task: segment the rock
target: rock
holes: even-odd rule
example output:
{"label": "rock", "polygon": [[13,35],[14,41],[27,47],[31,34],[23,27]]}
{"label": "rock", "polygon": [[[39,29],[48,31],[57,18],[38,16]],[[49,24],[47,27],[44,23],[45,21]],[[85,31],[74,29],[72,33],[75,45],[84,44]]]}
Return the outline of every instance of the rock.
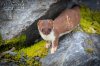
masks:
{"label": "rock", "polygon": [[1,64],[0,62],[0,66],[20,66],[15,62],[2,62]]}
{"label": "rock", "polygon": [[17,36],[15,35],[19,35],[22,31],[27,29],[29,25],[30,26],[32,23],[35,23],[33,22],[42,16],[45,15],[45,14],[48,10],[51,4],[52,5],[54,3],[56,3],[56,0],[16,0],[18,1],[14,0],[13,1],[11,0],[6,1],[8,0],[0,0],[0,4],[1,2],[0,7],[0,31],[4,40],[7,39],[12,39],[10,38]]}
{"label": "rock", "polygon": [[95,34],[90,35],[80,31],[75,31],[71,33],[64,36],[60,38],[59,46],[57,50],[54,54],[47,54],[49,55],[44,58],[40,60],[42,62],[42,66],[100,66],[100,52],[99,54],[100,48],[100,35],[93,35]]}
{"label": "rock", "polygon": [[[85,0],[79,0],[79,3],[85,5],[94,10],[94,9],[98,10],[96,9],[100,10],[100,0],[87,0],[89,1]],[[73,0],[75,1],[77,0]]]}

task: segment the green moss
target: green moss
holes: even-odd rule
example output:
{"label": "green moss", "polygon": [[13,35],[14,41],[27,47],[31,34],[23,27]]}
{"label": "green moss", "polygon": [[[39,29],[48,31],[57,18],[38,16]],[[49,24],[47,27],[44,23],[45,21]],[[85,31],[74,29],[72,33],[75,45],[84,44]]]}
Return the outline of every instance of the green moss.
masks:
{"label": "green moss", "polygon": [[35,58],[37,56],[41,58],[45,57],[47,54],[48,53],[46,48],[45,47],[45,43],[47,42],[43,41],[41,41],[29,47],[21,49],[22,50],[15,51],[19,54],[15,57],[17,60],[21,58],[22,54],[25,56],[27,56],[29,59],[26,60],[26,63],[30,66],[32,66],[32,64],[36,66],[40,66],[40,63],[39,62],[34,60],[33,58]]}
{"label": "green moss", "polygon": [[46,55],[47,55],[47,49],[45,47],[45,41],[41,41],[37,43],[32,46],[25,48],[22,49],[18,51],[19,56],[21,53],[25,53],[28,57],[32,57],[36,56],[43,57]]}
{"label": "green moss", "polygon": [[8,54],[4,55],[4,58],[8,58],[12,57]]}
{"label": "green moss", "polygon": [[[10,59],[11,60],[13,60],[19,63],[19,66],[25,66],[23,65],[30,66],[41,66],[41,63],[38,61],[34,59],[37,57],[42,58],[46,56],[48,54],[48,50],[45,48],[45,44],[46,42],[42,40],[43,41],[38,42],[33,45],[29,47],[23,48],[19,50],[16,50],[14,51],[18,54],[15,56],[11,56],[8,54],[3,57]],[[19,60],[22,58],[23,59],[25,63],[21,63],[23,62]]]}
{"label": "green moss", "polygon": [[100,11],[95,11],[97,10],[94,11],[84,6],[82,6],[80,10],[81,10],[81,20],[80,24],[84,31],[88,33],[95,33],[100,34],[100,28],[99,30],[100,26]]}
{"label": "green moss", "polygon": [[85,48],[85,51],[90,54],[93,53],[94,49],[93,51],[93,48]]}
{"label": "green moss", "polygon": [[97,11],[92,11],[92,15],[94,15],[92,17],[94,21],[97,21],[100,25],[100,11],[99,11],[95,10]]}
{"label": "green moss", "polygon": [[[2,40],[2,45],[0,46],[0,48],[2,48],[2,49],[0,49],[0,52],[6,51],[12,48],[12,47],[15,47],[17,50],[27,46],[25,42],[26,41],[26,38],[27,38],[25,34],[23,34],[8,40]],[[1,42],[0,42],[1,43]],[[3,47],[3,48],[2,47]]]}
{"label": "green moss", "polygon": [[5,44],[15,44],[20,43],[20,44],[24,43],[24,42],[26,39],[26,35],[22,34],[24,35],[21,35],[17,37],[13,38],[9,40],[5,40]]}

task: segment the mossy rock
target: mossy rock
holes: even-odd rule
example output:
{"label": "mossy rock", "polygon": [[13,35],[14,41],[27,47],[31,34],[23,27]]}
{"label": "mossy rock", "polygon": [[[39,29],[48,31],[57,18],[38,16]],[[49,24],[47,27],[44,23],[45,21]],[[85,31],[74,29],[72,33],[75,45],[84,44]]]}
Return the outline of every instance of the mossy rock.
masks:
{"label": "mossy rock", "polygon": [[19,54],[15,57],[17,61],[19,59],[20,59],[23,53],[23,56],[27,56],[28,58],[26,61],[26,63],[30,66],[35,65],[36,66],[40,66],[41,65],[39,61],[37,61],[34,59],[32,58],[38,57],[42,58],[46,56],[48,53],[48,51],[45,47],[45,43],[47,42],[43,41],[39,41],[41,42],[35,43],[35,44],[31,46],[26,48],[22,48],[22,49],[15,51]]}
{"label": "mossy rock", "polygon": [[11,39],[9,40],[5,40],[5,44],[17,44],[18,43],[23,44],[26,40],[26,35],[23,34],[19,36]]}
{"label": "mossy rock", "polygon": [[18,53],[18,57],[19,57],[21,53],[25,53],[28,57],[32,57],[36,56],[45,57],[43,56],[47,55],[47,49],[45,47],[45,43],[47,42],[43,41],[39,41],[41,42],[36,43],[33,45],[29,47],[25,48],[23,48],[17,51]]}
{"label": "mossy rock", "polygon": [[[41,63],[38,61],[34,59],[37,57],[42,58],[46,56],[48,53],[48,49],[45,48],[45,44],[46,42],[42,40],[43,41],[38,42],[33,45],[29,47],[23,48],[19,50],[17,50],[13,51],[17,53],[17,55],[15,56],[11,56],[8,54],[3,57],[5,58],[9,58],[7,59],[13,60],[19,63],[19,66],[27,65],[25,66],[29,65],[27,66],[41,66]],[[19,61],[22,59],[24,58],[24,60],[25,64],[22,63],[22,61]]]}
{"label": "mossy rock", "polygon": [[80,8],[81,12],[81,20],[80,24],[84,31],[88,33],[93,33],[100,34],[100,28],[99,30],[100,26],[100,11],[94,10],[92,10],[84,6],[81,6],[81,10]]}
{"label": "mossy rock", "polygon": [[25,42],[27,37],[25,36],[27,35],[24,34],[20,35],[11,39],[7,40],[2,40],[2,37],[0,35],[0,48],[3,48],[1,49],[0,50],[0,52],[6,51],[12,48],[13,47],[17,48],[15,49],[20,49],[26,46]]}

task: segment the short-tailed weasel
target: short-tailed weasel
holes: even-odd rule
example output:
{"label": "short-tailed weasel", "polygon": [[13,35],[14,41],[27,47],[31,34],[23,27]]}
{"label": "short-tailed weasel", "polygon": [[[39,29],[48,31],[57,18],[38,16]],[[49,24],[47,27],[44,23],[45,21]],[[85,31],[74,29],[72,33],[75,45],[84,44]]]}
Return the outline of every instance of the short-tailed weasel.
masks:
{"label": "short-tailed weasel", "polygon": [[51,53],[53,53],[57,50],[59,37],[70,32],[77,26],[78,26],[78,25],[80,21],[80,10],[78,6],[74,7],[73,8],[64,10],[55,20],[48,19],[44,20],[39,20],[39,22],[37,24],[39,32],[42,38],[47,41],[46,47],[48,48],[50,45],[51,44],[52,44],[51,49]]}

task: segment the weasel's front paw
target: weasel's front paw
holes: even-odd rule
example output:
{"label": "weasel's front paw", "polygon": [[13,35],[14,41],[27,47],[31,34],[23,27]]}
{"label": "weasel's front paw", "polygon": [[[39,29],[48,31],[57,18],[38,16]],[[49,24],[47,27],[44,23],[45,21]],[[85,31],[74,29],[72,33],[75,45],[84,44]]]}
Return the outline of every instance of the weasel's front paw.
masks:
{"label": "weasel's front paw", "polygon": [[50,46],[50,44],[48,43],[46,43],[46,48],[49,48]]}
{"label": "weasel's front paw", "polygon": [[55,53],[55,52],[57,49],[57,47],[53,47],[52,49],[51,47],[51,54]]}

